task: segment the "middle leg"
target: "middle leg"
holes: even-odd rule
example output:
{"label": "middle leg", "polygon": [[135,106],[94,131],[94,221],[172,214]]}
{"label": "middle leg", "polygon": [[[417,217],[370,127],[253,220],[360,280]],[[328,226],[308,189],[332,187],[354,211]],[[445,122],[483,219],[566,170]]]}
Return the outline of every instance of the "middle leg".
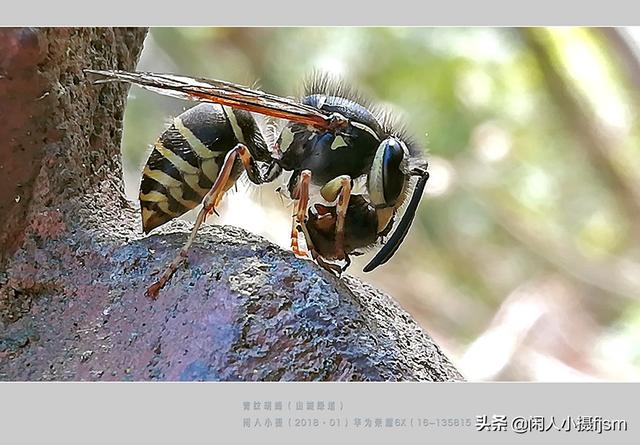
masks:
{"label": "middle leg", "polygon": [[[292,217],[291,246],[295,255],[305,257],[308,255],[300,248],[299,241],[300,230],[305,232],[306,213],[309,205],[309,189],[311,178],[311,171],[305,170],[298,175],[295,185],[292,190],[292,197],[295,201]],[[305,240],[307,244],[307,248],[311,251],[313,247],[311,240],[305,235]]]}

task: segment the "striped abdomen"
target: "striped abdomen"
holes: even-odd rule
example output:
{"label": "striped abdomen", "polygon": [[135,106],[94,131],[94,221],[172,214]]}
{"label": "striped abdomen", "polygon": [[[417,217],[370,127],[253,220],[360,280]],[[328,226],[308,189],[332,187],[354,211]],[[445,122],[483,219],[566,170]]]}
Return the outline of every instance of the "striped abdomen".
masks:
{"label": "striped abdomen", "polygon": [[[225,155],[240,142],[245,143],[245,137],[251,140],[250,145],[255,145],[254,137],[262,140],[261,135],[255,136],[255,124],[249,114],[240,116],[251,121],[238,123],[238,113],[230,109],[216,104],[202,103],[174,118],[172,125],[162,134],[154,146],[143,172],[139,198],[141,203],[143,231],[146,233],[197,206],[212,186],[224,161]],[[232,185],[242,172],[242,165],[237,162],[227,187]]]}

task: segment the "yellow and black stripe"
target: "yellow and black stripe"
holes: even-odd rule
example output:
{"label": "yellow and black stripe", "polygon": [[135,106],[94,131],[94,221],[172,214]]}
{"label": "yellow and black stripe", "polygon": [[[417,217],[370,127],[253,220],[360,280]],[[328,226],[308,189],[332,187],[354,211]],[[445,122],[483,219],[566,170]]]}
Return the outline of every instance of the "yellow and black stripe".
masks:
{"label": "yellow and black stripe", "polygon": [[[163,133],[155,144],[144,169],[139,196],[142,212],[143,231],[146,233],[197,206],[212,186],[222,166],[226,154],[240,142],[245,143],[248,138],[250,145],[254,145],[256,137],[264,144],[261,137],[254,134],[256,129],[254,121],[242,126],[238,123],[238,112],[216,104],[203,103],[188,110],[174,119],[172,125]],[[242,166],[239,162],[234,168],[230,182],[236,180],[242,172]],[[240,117],[253,120],[248,113]]]}

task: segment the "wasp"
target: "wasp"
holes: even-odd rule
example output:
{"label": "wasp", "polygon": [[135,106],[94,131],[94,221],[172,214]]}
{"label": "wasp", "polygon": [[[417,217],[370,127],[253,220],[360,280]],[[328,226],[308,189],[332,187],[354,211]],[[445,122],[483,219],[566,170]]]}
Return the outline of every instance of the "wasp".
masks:
{"label": "wasp", "polygon": [[[148,232],[202,204],[189,238],[178,254],[157,281],[147,289],[147,295],[154,298],[183,262],[198,230],[209,214],[214,213],[223,196],[245,172],[251,183],[259,185],[273,181],[285,172],[291,173],[286,189],[294,204],[291,235],[292,251],[299,256],[307,256],[300,244],[301,235],[312,258],[324,268],[338,275],[350,265],[350,255],[357,255],[389,237],[363,271],[367,272],[388,261],[397,250],[409,231],[429,176],[428,165],[419,146],[386,112],[343,83],[324,75],[311,76],[301,100],[279,96],[229,82],[168,74],[111,70],[85,70],[98,77],[93,83],[128,82],[164,95],[202,102],[176,117],[155,143],[143,171],[139,197],[144,233]],[[269,135],[258,125],[254,112],[284,124],[272,126],[276,130]],[[397,213],[410,196],[400,222],[391,235]]]}

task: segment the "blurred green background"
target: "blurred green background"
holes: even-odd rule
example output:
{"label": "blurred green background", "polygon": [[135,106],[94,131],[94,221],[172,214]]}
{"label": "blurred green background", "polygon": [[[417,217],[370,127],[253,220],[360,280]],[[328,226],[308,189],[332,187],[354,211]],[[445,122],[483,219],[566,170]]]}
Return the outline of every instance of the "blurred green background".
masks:
{"label": "blurred green background", "polygon": [[[437,341],[469,380],[619,381],[640,380],[640,94],[639,29],[581,28],[527,29],[491,28],[152,28],[138,69],[222,79],[249,85],[257,82],[264,91],[287,96],[298,95],[303,78],[315,69],[343,76],[376,99],[403,112],[408,126],[428,150],[431,178],[413,228],[401,249],[388,264],[367,275],[360,271],[370,255],[358,260],[349,271],[391,294]],[[126,109],[123,151],[128,196],[135,201],[141,170],[152,143],[168,124],[169,119],[193,104],[133,88]],[[288,248],[291,210],[275,195],[275,184],[256,189],[245,185],[225,200],[218,223],[239,225]]]}

